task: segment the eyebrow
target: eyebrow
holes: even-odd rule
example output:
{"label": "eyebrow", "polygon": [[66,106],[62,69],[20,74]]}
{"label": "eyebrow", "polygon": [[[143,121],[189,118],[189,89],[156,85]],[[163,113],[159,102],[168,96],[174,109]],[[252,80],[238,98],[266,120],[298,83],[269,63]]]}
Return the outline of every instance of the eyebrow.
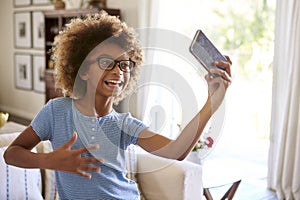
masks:
{"label": "eyebrow", "polygon": [[110,55],[106,54],[100,54],[102,55],[98,56],[99,58],[102,57],[107,57],[112,59],[114,58]]}
{"label": "eyebrow", "polygon": [[[114,58],[110,55],[106,54],[102,54],[98,56],[98,58],[105,57],[110,58],[114,60],[118,60],[119,58],[120,57],[123,55],[123,53],[121,56],[117,57],[118,58]],[[128,60],[131,58],[129,56],[123,56],[127,58],[125,58],[119,59],[122,60]]]}

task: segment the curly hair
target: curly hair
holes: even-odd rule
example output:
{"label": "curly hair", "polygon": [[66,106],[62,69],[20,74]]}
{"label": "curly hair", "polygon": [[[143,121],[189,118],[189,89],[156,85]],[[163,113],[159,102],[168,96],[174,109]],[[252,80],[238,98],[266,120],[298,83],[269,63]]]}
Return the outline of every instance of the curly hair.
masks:
{"label": "curly hair", "polygon": [[[116,104],[127,96],[136,86],[142,61],[142,51],[134,29],[128,26],[117,17],[108,15],[105,11],[101,11],[98,13],[90,14],[72,19],[59,34],[59,39],[56,45],[52,49],[52,58],[53,56],[56,72],[56,87],[62,89],[64,94],[75,98],[79,98],[85,95],[86,91],[86,84],[83,80],[76,78],[82,64],[86,57],[96,46],[105,41],[113,42],[114,41],[124,49],[125,49],[130,58],[136,62],[135,68],[131,71],[130,78],[127,88],[118,96],[114,99],[114,103]],[[115,37],[117,41],[110,39]]]}

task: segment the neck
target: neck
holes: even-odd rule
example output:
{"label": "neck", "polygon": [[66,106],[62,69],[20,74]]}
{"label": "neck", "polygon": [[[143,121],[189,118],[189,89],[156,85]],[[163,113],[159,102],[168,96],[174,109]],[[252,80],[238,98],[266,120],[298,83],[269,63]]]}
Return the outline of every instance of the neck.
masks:
{"label": "neck", "polygon": [[90,98],[86,96],[82,98],[74,101],[77,109],[83,114],[87,116],[91,116],[100,117],[104,116],[110,113],[113,109],[113,98],[103,98],[99,96],[98,96],[91,98]]}

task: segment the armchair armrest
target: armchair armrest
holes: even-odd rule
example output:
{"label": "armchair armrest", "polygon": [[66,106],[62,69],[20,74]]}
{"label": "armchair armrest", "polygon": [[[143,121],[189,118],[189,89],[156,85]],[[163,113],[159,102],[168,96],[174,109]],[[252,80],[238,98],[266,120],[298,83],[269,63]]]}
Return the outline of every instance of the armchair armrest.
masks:
{"label": "armchair armrest", "polygon": [[148,200],[182,200],[201,199],[203,194],[202,177],[202,166],[188,161],[179,161],[167,159],[159,157],[149,154],[138,154],[138,159],[137,170],[138,172],[137,177],[139,186],[144,197]]}

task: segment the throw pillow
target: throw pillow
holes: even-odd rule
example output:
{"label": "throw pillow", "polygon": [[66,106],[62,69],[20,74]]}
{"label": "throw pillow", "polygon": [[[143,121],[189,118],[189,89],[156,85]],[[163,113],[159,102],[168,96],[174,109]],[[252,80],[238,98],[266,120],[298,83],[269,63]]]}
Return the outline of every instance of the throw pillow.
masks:
{"label": "throw pillow", "polygon": [[0,186],[1,184],[0,191],[0,199],[6,199],[11,200],[15,199],[42,200],[43,198],[41,192],[41,175],[39,169],[26,169],[12,166],[5,163],[3,156],[4,152],[7,147],[0,147]]}

